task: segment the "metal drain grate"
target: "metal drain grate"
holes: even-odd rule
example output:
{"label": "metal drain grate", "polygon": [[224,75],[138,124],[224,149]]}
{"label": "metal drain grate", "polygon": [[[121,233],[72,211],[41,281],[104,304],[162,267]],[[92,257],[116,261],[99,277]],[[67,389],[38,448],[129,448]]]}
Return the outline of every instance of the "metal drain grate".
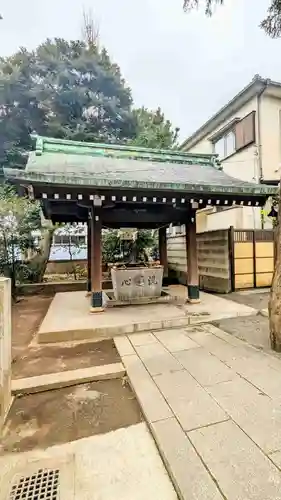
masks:
{"label": "metal drain grate", "polygon": [[10,494],[7,500],[59,500],[59,469],[38,469],[37,473],[27,476],[18,476],[16,481],[11,488]]}

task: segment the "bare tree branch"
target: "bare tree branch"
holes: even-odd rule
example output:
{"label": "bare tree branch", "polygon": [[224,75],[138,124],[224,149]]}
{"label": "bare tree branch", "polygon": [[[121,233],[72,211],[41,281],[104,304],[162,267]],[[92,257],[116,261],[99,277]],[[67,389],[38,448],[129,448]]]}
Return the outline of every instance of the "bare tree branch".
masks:
{"label": "bare tree branch", "polygon": [[100,35],[99,24],[94,19],[93,13],[91,9],[87,11],[83,10],[83,17],[82,34],[82,38],[89,48],[94,47],[98,48]]}
{"label": "bare tree branch", "polygon": [[184,0],[184,4],[183,6],[185,11],[188,11],[199,8],[202,4],[205,4],[205,11],[206,15],[211,16],[213,12],[214,8],[216,4],[220,5],[224,5],[224,0]]}
{"label": "bare tree branch", "polygon": [[273,38],[277,38],[281,36],[281,0],[272,0],[272,2],[268,10],[268,14],[266,18],[262,21],[260,25],[265,31],[265,32]]}
{"label": "bare tree branch", "polygon": [[[281,37],[281,0],[271,0],[270,6],[267,11],[267,17],[260,23],[260,27],[272,38],[277,38]],[[213,13],[216,5],[223,5],[225,2],[225,0],[184,0],[183,7],[185,11],[190,11],[204,5],[206,15],[210,17]]]}

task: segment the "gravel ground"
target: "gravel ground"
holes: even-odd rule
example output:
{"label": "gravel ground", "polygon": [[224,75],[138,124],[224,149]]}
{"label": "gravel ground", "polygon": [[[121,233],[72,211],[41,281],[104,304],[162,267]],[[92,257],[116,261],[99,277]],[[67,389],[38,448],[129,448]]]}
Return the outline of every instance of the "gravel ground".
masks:
{"label": "gravel ground", "polygon": [[[214,323],[221,329],[241,339],[242,339],[255,346],[266,350],[270,349],[269,333],[268,318],[258,314],[254,316],[231,318],[233,319],[225,319]],[[259,311],[267,307],[269,298],[269,291],[267,290],[263,292],[252,291],[252,293],[248,292],[235,292],[231,294],[222,296],[226,299],[234,301],[254,308]]]}

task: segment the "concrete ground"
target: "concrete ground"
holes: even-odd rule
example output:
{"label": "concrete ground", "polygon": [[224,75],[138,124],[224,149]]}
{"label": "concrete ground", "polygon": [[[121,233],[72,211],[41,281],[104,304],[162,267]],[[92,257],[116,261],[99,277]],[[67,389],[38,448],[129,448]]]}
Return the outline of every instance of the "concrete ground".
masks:
{"label": "concrete ground", "polygon": [[179,285],[168,288],[170,292],[180,298],[177,304],[168,303],[121,307],[107,309],[102,313],[91,314],[89,310],[89,301],[84,292],[73,292],[57,293],[52,302],[38,332],[37,339],[39,343],[57,342],[88,339],[97,340],[104,338],[111,338],[119,334],[130,333],[155,329],[167,328],[234,317],[251,315],[257,313],[254,309],[242,304],[217,296],[201,292],[201,304],[186,304],[186,287]]}
{"label": "concrete ground", "polygon": [[168,470],[181,499],[188,500],[281,500],[281,409],[280,405],[281,383],[281,359],[261,351],[209,324],[185,328],[143,333],[114,338],[116,345],[126,369],[130,381]]}
{"label": "concrete ground", "polygon": [[[259,315],[254,314],[247,317],[237,317],[230,319],[222,319],[214,322],[215,325],[229,333],[259,348],[270,350],[269,329],[268,317],[258,314]],[[263,311],[267,308],[269,297],[269,290],[267,289],[258,290],[253,290],[237,292],[224,296],[227,299],[253,308],[258,312]]]}
{"label": "concrete ground", "polygon": [[267,287],[262,289],[253,289],[233,292],[233,293],[221,295],[221,297],[225,298],[228,300],[234,301],[241,304],[254,308],[258,310],[262,310],[268,306],[269,296],[270,291]]}
{"label": "concrete ground", "polygon": [[9,496],[10,489],[17,474],[21,476],[33,475],[39,468],[48,469],[54,469],[59,470],[60,500],[176,500],[177,497],[154,443],[145,423],[135,425],[108,433],[83,439],[62,445],[48,448],[44,451],[40,450],[24,453],[10,454],[0,458],[0,499],[13,498]]}
{"label": "concrete ground", "polygon": [[258,348],[270,350],[269,327],[268,318],[264,317],[261,315],[254,315],[256,316],[243,317],[239,317],[231,319],[227,319],[219,321],[214,322],[214,325],[239,338]]}

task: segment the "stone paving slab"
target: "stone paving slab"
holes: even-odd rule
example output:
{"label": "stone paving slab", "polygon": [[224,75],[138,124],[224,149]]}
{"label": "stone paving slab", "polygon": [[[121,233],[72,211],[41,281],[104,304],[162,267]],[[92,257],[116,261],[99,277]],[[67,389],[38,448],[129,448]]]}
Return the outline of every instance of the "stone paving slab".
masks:
{"label": "stone paving slab", "polygon": [[151,333],[137,333],[139,334],[128,335],[128,337],[130,341],[134,347],[150,344],[157,343],[157,340],[155,336]]}
{"label": "stone paving slab", "polygon": [[193,332],[192,329],[187,328],[186,331],[188,336],[202,347],[215,356],[221,361],[229,365],[231,360],[241,357],[241,352],[239,352],[239,349],[243,349],[244,347],[241,348],[223,340],[217,336],[207,332],[208,331],[197,331]]}
{"label": "stone paving slab", "polygon": [[205,325],[200,327],[201,332],[197,330],[193,331],[191,327],[186,329],[187,335],[193,340],[219,359],[224,362],[235,371],[272,398],[279,398],[281,393],[280,389],[281,385],[281,360],[271,355],[266,354],[242,341],[236,345],[232,336],[224,332],[218,338],[218,332],[215,330],[215,335],[211,333],[214,328],[210,325]]}
{"label": "stone paving slab", "polygon": [[125,336],[119,336],[114,338],[114,342],[117,349],[121,357],[126,355],[130,355],[135,354],[135,351],[131,343],[127,337]]}
{"label": "stone paving slab", "polygon": [[[7,484],[11,487],[15,472],[20,471],[23,476],[31,472],[26,470],[27,464],[33,464],[34,469],[48,467],[60,469],[60,488],[56,500],[72,500],[72,486],[74,482],[75,500],[179,500],[172,485],[151,435],[145,423],[143,422],[138,424],[63,444],[50,447],[46,449],[35,449],[30,452],[6,454],[0,457],[0,500],[16,500],[15,496],[5,495],[5,488]],[[72,467],[67,467],[66,472],[63,478],[62,461],[72,461]],[[39,495],[35,494],[31,500],[39,500]],[[49,496],[43,495],[45,500],[51,500]],[[28,500],[22,494],[21,500]]]}
{"label": "stone paving slab", "polygon": [[281,451],[278,451],[268,455],[270,459],[281,471]]}
{"label": "stone paving slab", "polygon": [[151,424],[151,428],[153,435],[165,464],[181,500],[224,500],[216,485],[207,471],[195,450],[179,424],[175,418],[170,418]]}
{"label": "stone paving slab", "polygon": [[198,347],[198,344],[189,338],[186,334],[185,330],[181,329],[177,329],[176,335],[174,329],[167,329],[169,330],[158,331],[154,332],[155,337],[171,352],[175,352],[185,350],[196,348]]}
{"label": "stone paving slab", "polygon": [[152,376],[168,372],[171,372],[183,369],[183,366],[173,357],[171,353],[168,352],[162,344],[158,343],[154,344],[140,346],[135,348],[137,353],[142,361],[146,368]]}
{"label": "stone paving slab", "polygon": [[246,361],[243,368],[237,369],[237,372],[244,376],[248,380],[269,396],[273,398],[280,398],[281,392],[281,372],[279,373],[273,368],[269,366],[262,366],[261,362],[259,369],[251,366],[251,362],[247,364]]}
{"label": "stone paving slab", "polygon": [[183,370],[154,377],[156,383],[184,430],[188,430],[196,428],[225,420],[229,418],[227,415],[212,398],[195,380],[187,371]]}
{"label": "stone paving slab", "polygon": [[208,325],[201,325],[202,329],[207,333],[212,334],[230,344],[234,346],[244,346],[246,345],[245,341],[242,340],[234,336],[211,324],[206,324]]}
{"label": "stone paving slab", "polygon": [[230,381],[207,388],[213,398],[220,404],[237,424],[244,430],[247,435],[267,453],[277,450],[281,450],[281,405],[264,394],[244,379],[238,377],[234,380]]}
{"label": "stone paving slab", "polygon": [[123,362],[124,364],[133,389],[136,394],[143,412],[148,422],[152,422],[168,418],[173,416],[172,412],[161,393],[157,387],[137,355],[133,355],[131,356],[123,356]]}
{"label": "stone paving slab", "polygon": [[236,378],[237,374],[217,358],[201,347],[198,347],[198,349],[194,349],[187,351],[178,352],[174,354],[178,360],[199,383],[204,386],[208,386]]}
{"label": "stone paving slab", "polygon": [[156,340],[155,343],[147,344],[145,345],[135,346],[135,350],[139,357],[144,361],[144,360],[156,357],[160,355],[169,354],[167,350],[161,343]]}
{"label": "stone paving slab", "polygon": [[215,477],[218,485],[227,499],[228,500],[281,500],[281,476],[280,472],[273,464],[241,429],[233,421],[228,421],[193,431],[188,433],[188,435],[213,477]]}
{"label": "stone paving slab", "polygon": [[[281,500],[281,358],[260,351],[212,325],[205,325],[170,330],[166,332],[153,332],[136,337],[135,355],[125,355],[121,358],[126,367],[134,366],[132,377],[128,368],[129,377],[170,475],[181,499],[188,500],[198,499],[251,500]],[[151,376],[148,372],[148,363],[162,371],[159,375]],[[181,369],[169,371],[174,366],[171,358],[180,363]],[[168,355],[168,366],[159,359]],[[189,340],[196,344],[190,348]],[[189,341],[185,345],[184,336]]]}

